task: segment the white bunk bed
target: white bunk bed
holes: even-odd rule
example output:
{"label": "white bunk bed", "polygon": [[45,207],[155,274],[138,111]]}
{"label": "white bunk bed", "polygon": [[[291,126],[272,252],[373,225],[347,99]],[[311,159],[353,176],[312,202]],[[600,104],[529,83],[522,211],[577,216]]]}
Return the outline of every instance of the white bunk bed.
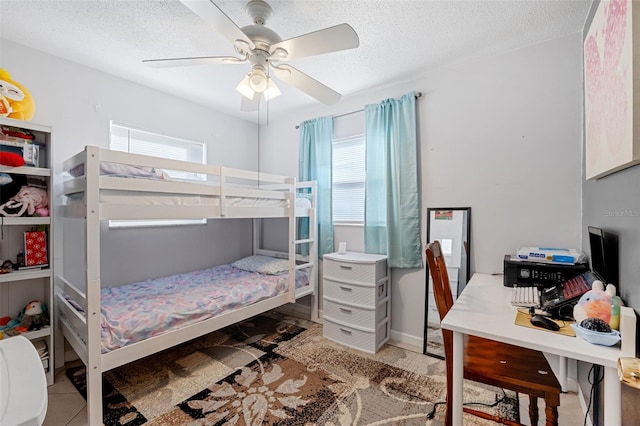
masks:
{"label": "white bunk bed", "polygon": [[[63,226],[70,222],[84,234],[84,244],[64,244],[64,259],[85,259],[82,273],[65,272],[55,279],[58,324],[65,337],[86,366],[88,424],[102,424],[102,373],[109,370],[291,302],[302,296],[311,295],[311,316],[314,321],[318,318],[317,294],[316,199],[316,182],[296,182],[295,178],[133,154],[87,146],[83,151],[64,162],[63,167],[66,177],[62,184],[63,197],[61,211]],[[286,290],[272,297],[222,313],[201,321],[105,352],[102,347],[101,304],[100,223],[107,220],[163,219],[200,219],[204,218],[254,218],[254,254],[289,259]],[[255,241],[258,218],[277,218],[288,218],[288,253],[261,249]],[[124,176],[119,172],[129,168],[155,174],[158,169],[184,171],[206,175],[207,181],[178,181]],[[309,217],[309,235],[298,240],[296,222],[299,217]],[[296,289],[296,277],[302,271],[307,271],[309,285]],[[301,255],[298,247],[307,247],[309,255]],[[301,206],[299,200],[307,201]]]}

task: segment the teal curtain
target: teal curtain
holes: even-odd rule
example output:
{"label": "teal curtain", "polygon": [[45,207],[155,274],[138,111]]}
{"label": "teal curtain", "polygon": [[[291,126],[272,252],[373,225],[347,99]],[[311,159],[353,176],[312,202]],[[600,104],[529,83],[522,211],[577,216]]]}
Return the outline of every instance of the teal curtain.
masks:
{"label": "teal curtain", "polygon": [[332,153],[333,121],[332,117],[322,117],[306,121],[301,124],[300,135],[299,166],[299,181],[317,180],[317,218],[318,222],[317,245],[319,256],[334,251],[334,236],[332,218]]}
{"label": "teal curtain", "polygon": [[415,93],[411,92],[398,99],[387,99],[378,105],[365,105],[366,157],[365,209],[365,249],[366,253],[387,254],[390,267],[397,268],[419,268],[423,267],[421,250],[420,227],[420,212],[418,184],[417,131],[416,120]]}

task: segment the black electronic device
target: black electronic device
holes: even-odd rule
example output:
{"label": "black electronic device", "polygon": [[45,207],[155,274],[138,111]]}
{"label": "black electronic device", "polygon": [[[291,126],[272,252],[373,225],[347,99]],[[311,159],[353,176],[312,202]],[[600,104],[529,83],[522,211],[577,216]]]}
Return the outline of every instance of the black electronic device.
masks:
{"label": "black electronic device", "polygon": [[600,228],[592,226],[588,226],[588,230],[591,260],[591,269],[598,279],[608,284],[618,285],[617,252],[617,243],[613,235],[607,234],[605,239],[605,232]]}
{"label": "black electronic device", "polygon": [[573,318],[573,306],[577,303],[581,296],[592,288],[592,283],[598,278],[590,271],[589,271],[572,278],[567,281],[560,284],[542,289],[540,295],[540,304],[541,308],[549,313],[555,318]]}
{"label": "black electronic device", "polygon": [[566,281],[589,270],[588,263],[566,264],[548,263],[527,261],[515,259],[509,255],[505,255],[504,260],[504,268],[503,285],[509,287],[551,287]]}
{"label": "black electronic device", "polygon": [[553,331],[557,331],[561,328],[557,323],[543,315],[533,315],[530,320],[531,324],[538,327]]}

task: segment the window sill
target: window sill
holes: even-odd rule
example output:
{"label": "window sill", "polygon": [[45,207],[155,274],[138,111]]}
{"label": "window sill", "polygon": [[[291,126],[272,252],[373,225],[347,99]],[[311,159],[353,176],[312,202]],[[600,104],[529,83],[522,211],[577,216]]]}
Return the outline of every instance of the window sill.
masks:
{"label": "window sill", "polygon": [[333,222],[333,226],[336,227],[357,227],[362,228],[364,227],[364,223],[360,222]]}

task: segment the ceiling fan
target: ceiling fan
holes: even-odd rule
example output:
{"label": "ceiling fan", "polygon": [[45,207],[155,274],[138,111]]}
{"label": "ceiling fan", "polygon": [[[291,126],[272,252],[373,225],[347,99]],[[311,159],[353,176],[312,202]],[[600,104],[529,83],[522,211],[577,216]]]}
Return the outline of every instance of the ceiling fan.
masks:
{"label": "ceiling fan", "polygon": [[295,59],[359,47],[359,37],[352,27],[345,23],[284,40],[274,31],[264,25],[273,12],[271,6],[263,0],[252,0],[247,3],[246,9],[254,24],[240,28],[211,0],[179,0],[204,20],[219,31],[233,43],[238,56],[189,57],[181,58],[143,60],[145,64],[152,67],[169,67],[214,64],[241,64],[247,62],[251,64],[251,70],[235,89],[242,94],[241,111],[254,111],[258,109],[261,93],[266,102],[281,94],[271,77],[272,72],[280,80],[293,86],[324,104],[331,105],[339,101],[342,95],[297,69],[280,61]]}

